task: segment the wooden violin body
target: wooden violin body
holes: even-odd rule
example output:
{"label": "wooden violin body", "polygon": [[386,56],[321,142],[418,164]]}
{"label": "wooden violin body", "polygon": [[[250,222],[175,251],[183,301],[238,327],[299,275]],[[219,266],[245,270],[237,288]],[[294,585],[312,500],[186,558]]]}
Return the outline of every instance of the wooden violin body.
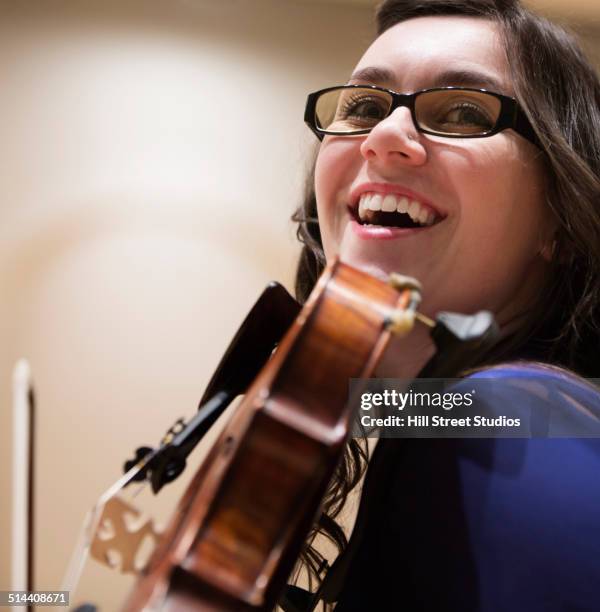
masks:
{"label": "wooden violin body", "polygon": [[129,612],[146,609],[216,612],[264,611],[273,609],[292,570],[311,527],[319,513],[321,500],[336,468],[351,427],[352,411],[348,401],[348,379],[370,377],[390,337],[386,324],[395,310],[403,308],[409,295],[337,261],[326,269],[307,303],[277,349],[252,385],[188,488],[149,565],[124,608]]}

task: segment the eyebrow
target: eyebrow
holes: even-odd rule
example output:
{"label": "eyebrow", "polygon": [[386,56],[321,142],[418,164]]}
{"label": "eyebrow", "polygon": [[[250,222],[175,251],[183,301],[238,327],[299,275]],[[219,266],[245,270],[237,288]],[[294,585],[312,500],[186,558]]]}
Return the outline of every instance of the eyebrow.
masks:
{"label": "eyebrow", "polygon": [[349,81],[360,81],[378,84],[392,83],[394,80],[394,74],[388,69],[380,67],[371,66],[357,70],[350,77]]}
{"label": "eyebrow", "polygon": [[[448,69],[434,76],[428,84],[428,87],[461,86],[482,88],[491,90],[500,93],[504,93],[506,88],[502,82],[497,78],[487,73],[471,69]],[[353,73],[350,78],[350,82],[354,81],[365,82],[379,85],[392,84],[395,80],[395,76],[393,72],[386,68],[373,66],[360,69]]]}
{"label": "eyebrow", "polygon": [[485,89],[490,89],[499,93],[503,93],[507,89],[502,82],[497,78],[487,73],[469,69],[457,69],[459,70],[449,69],[435,76],[433,80],[432,87],[455,85],[470,87],[481,87]]}

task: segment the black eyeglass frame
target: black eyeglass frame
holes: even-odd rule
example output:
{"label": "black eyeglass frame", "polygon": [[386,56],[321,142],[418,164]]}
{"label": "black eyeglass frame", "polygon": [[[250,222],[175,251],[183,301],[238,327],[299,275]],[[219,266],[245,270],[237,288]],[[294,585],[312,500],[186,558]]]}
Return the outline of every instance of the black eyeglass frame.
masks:
{"label": "black eyeglass frame", "polygon": [[[539,140],[528,119],[517,101],[513,98],[483,89],[453,86],[432,88],[420,90],[410,94],[401,94],[389,89],[373,85],[345,85],[326,88],[308,95],[305,110],[304,121],[321,141],[325,135],[350,136],[368,134],[373,128],[348,132],[321,129],[317,124],[316,107],[319,97],[331,91],[342,89],[370,89],[387,93],[391,96],[392,100],[388,114],[382,120],[390,116],[398,107],[406,107],[410,110],[412,119],[415,127],[419,132],[445,138],[486,138],[494,135],[506,129],[512,129],[526,139],[541,149]],[[416,118],[415,104],[418,96],[424,93],[447,90],[468,91],[487,94],[494,97],[500,101],[500,112],[495,125],[492,129],[482,134],[445,134],[422,128]]]}

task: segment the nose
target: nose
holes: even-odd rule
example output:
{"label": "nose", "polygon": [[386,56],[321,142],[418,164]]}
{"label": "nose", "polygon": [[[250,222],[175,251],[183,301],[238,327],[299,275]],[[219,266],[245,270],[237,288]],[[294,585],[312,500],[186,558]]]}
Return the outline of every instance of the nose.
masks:
{"label": "nose", "polygon": [[397,164],[415,166],[422,165],[427,160],[427,152],[420,140],[409,109],[405,107],[398,107],[390,115],[375,126],[367,136],[361,145],[360,150],[364,159],[372,163],[383,165],[393,165]]}

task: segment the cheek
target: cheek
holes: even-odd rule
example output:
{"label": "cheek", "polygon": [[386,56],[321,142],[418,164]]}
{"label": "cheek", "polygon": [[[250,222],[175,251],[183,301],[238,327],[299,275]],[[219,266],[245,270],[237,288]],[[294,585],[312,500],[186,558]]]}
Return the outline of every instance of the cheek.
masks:
{"label": "cheek", "polygon": [[320,147],[316,162],[315,173],[315,186],[317,201],[320,205],[327,206],[331,205],[335,199],[339,200],[344,197],[344,191],[349,192],[350,183],[356,173],[356,169],[360,162],[359,148],[353,138],[337,139],[330,139],[326,137]]}
{"label": "cheek", "polygon": [[361,164],[359,146],[353,138],[337,139],[330,139],[326,137],[322,144],[317,157],[315,168],[315,190],[321,234],[325,251],[328,256],[336,252],[342,237],[352,182],[356,176]]}
{"label": "cheek", "polygon": [[472,273],[481,287],[485,287],[492,293],[500,292],[502,287],[514,289],[514,281],[519,282],[527,277],[530,267],[538,257],[549,222],[549,215],[544,204],[543,170],[540,163],[525,160],[513,150],[509,149],[484,155],[469,168],[455,173],[454,180],[461,204],[459,213],[460,217],[455,237],[455,253],[465,272]]}
{"label": "cheek", "polygon": [[326,209],[326,203],[332,199],[333,189],[335,181],[334,175],[336,167],[333,161],[333,156],[330,151],[326,146],[322,145],[317,157],[315,168],[315,192],[319,216],[322,217]]}

